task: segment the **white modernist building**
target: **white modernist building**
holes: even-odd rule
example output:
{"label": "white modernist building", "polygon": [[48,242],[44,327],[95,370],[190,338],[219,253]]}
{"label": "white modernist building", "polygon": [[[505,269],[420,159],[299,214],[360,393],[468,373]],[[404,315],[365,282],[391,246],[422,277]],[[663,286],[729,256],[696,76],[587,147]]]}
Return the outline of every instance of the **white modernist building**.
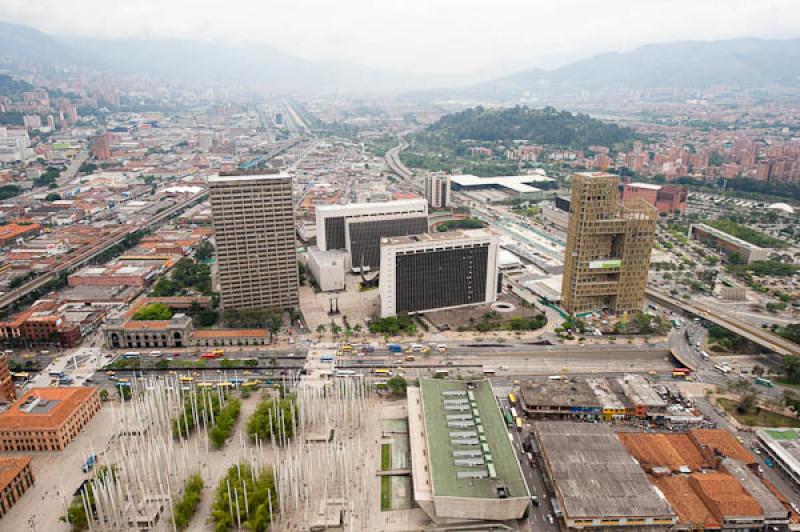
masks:
{"label": "white modernist building", "polygon": [[487,229],[438,233],[386,238],[381,241],[381,270],[380,283],[381,317],[387,317],[405,313],[410,314],[463,306],[490,303],[496,300],[498,284],[498,259],[499,235]]}
{"label": "white modernist building", "polygon": [[349,263],[353,271],[360,271],[362,267],[366,271],[380,267],[380,238],[424,233],[428,231],[428,208],[426,199],[417,199],[370,203],[356,203],[344,205],[325,205],[316,207],[316,239],[318,250],[325,251],[340,249],[348,251]]}

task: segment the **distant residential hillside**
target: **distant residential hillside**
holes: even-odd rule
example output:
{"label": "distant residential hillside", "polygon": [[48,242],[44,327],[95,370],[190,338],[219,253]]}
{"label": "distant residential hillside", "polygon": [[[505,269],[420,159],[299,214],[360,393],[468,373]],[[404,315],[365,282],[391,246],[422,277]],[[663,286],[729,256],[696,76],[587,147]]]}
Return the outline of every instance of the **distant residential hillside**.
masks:
{"label": "distant residential hillside", "polygon": [[578,149],[585,149],[591,145],[612,146],[630,142],[637,137],[633,130],[592,118],[584,114],[575,114],[565,111],[559,111],[551,107],[536,109],[525,107],[518,107],[502,109],[486,109],[480,106],[454,114],[446,115],[427,129],[426,134],[436,139],[450,141],[474,140],[479,142],[525,140],[531,143]]}
{"label": "distant residential hillside", "polygon": [[14,98],[15,96],[20,95],[24,92],[32,90],[33,86],[23,81],[17,80],[12,77],[6,75],[0,74],[0,95]]}

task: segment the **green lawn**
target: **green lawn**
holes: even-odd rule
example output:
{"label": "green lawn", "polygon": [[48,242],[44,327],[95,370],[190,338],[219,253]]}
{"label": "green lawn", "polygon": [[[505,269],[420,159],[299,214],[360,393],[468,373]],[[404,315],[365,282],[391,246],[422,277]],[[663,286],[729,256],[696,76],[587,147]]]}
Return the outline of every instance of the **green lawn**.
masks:
{"label": "green lawn", "polygon": [[736,401],[724,398],[720,398],[718,402],[728,413],[734,417],[741,423],[747,426],[753,426],[773,428],[781,427],[796,428],[800,428],[800,419],[786,416],[763,410],[759,410],[757,413],[743,414],[736,411]]}
{"label": "green lawn", "polygon": [[381,470],[387,470],[391,469],[391,444],[382,444],[381,453]]}
{"label": "green lawn", "polygon": [[391,476],[382,476],[381,479],[381,511],[391,510]]}
{"label": "green lawn", "polygon": [[772,379],[774,383],[778,384],[781,386],[787,387],[796,390],[800,391],[800,384],[792,383],[782,379]]}

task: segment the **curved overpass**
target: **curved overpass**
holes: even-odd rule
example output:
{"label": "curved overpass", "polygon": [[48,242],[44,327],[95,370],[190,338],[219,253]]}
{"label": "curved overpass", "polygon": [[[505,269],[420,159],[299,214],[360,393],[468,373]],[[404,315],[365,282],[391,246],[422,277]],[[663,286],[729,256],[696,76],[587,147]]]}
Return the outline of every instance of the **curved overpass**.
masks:
{"label": "curved overpass", "polygon": [[800,346],[786,339],[759,328],[718,312],[713,308],[698,302],[688,303],[674,298],[660,291],[649,288],[645,291],[647,297],[666,307],[685,312],[712,322],[764,348],[781,355],[800,355]]}
{"label": "curved overpass", "polygon": [[386,163],[390,170],[399,176],[404,179],[409,179],[413,176],[413,172],[404,165],[400,159],[398,154],[407,146],[401,145],[388,150],[385,155]]}

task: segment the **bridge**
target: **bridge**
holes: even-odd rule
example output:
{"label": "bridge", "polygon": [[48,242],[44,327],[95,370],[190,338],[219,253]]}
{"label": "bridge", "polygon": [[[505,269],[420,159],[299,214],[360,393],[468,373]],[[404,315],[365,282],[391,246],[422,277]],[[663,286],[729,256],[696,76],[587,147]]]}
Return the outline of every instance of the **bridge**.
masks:
{"label": "bridge", "polygon": [[399,176],[404,179],[411,179],[413,172],[404,165],[400,159],[399,156],[400,151],[406,147],[402,145],[388,150],[385,155],[386,163],[390,170]]}
{"label": "bridge", "polygon": [[48,273],[39,276],[0,297],[0,309],[5,308],[34,291],[43,287],[51,281],[56,280],[60,275],[69,273],[81,267],[90,262],[107,250],[123,242],[125,238],[141,230],[147,230],[159,224],[190,206],[206,197],[208,191],[203,191],[159,213],[151,219],[147,223],[130,228],[128,227],[119,229],[106,239],[99,243],[84,250],[79,251]]}
{"label": "bridge", "polygon": [[748,324],[719,312],[707,305],[697,302],[688,303],[674,298],[660,291],[650,288],[646,289],[646,297],[665,307],[699,317],[716,324],[754,343],[779,355],[800,355],[800,345],[794,343],[761,328]]}

